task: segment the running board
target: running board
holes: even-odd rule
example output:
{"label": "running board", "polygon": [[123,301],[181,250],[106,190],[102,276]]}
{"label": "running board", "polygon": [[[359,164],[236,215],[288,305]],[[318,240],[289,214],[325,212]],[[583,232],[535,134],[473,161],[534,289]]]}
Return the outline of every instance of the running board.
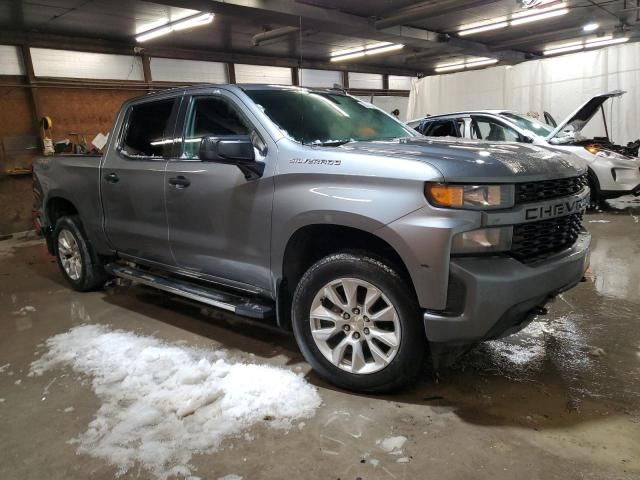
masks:
{"label": "running board", "polygon": [[136,268],[111,263],[105,266],[105,270],[112,275],[183,297],[215,307],[229,311],[241,316],[264,320],[273,317],[273,306],[266,301],[254,298],[240,296],[220,290],[191,283],[187,281],[150,272]]}

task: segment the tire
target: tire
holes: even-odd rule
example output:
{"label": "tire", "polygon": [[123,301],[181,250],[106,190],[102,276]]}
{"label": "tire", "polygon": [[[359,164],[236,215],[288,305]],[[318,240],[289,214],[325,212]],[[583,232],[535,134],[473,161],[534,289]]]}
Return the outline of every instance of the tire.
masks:
{"label": "tire", "polygon": [[73,289],[83,292],[99,289],[104,285],[108,277],[99,258],[87,238],[78,215],[60,217],[57,221],[53,234],[53,242],[56,259],[63,276]]}
{"label": "tire", "polygon": [[590,190],[590,194],[589,209],[594,210],[600,209],[604,204],[603,198],[601,198],[599,182],[597,176],[593,171],[589,169],[588,172],[588,182]]}
{"label": "tire", "polygon": [[[358,392],[381,393],[400,389],[414,382],[423,369],[427,345],[418,305],[408,285],[397,272],[381,261],[362,254],[340,253],[328,256],[315,263],[303,276],[296,288],[292,304],[292,314],[294,335],[303,355],[320,377],[339,387]],[[348,296],[356,301],[347,302],[347,290],[355,293]],[[379,292],[379,299],[375,303],[367,300],[375,298]]]}

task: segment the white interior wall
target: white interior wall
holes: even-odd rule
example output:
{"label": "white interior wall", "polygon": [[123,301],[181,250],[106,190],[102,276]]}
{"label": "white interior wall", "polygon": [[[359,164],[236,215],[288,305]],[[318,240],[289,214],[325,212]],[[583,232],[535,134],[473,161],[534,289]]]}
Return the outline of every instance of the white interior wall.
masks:
{"label": "white interior wall", "polygon": [[300,85],[305,87],[318,88],[331,88],[336,84],[342,86],[343,84],[341,71],[335,71],[311,69],[300,69]]}
{"label": "white interior wall", "polygon": [[292,85],[292,80],[291,69],[287,67],[281,67],[254,65],[241,64],[236,64],[235,67],[236,83],[262,83],[284,85]]}
{"label": "white interior wall", "polygon": [[[428,114],[437,114],[476,109],[508,109],[524,113],[549,111],[559,123],[591,97],[597,94],[617,89],[626,90],[627,94],[620,99],[610,102],[607,113],[611,138],[621,144],[640,138],[640,42],[573,54],[527,62],[511,67],[501,66],[482,70],[427,77],[413,82],[409,102],[408,115],[409,119],[419,118]],[[600,134],[601,122],[595,117],[593,123],[584,131],[585,135]]]}
{"label": "white interior wall", "polygon": [[391,90],[411,90],[412,81],[414,77],[407,76],[403,76],[389,75],[388,78],[388,88]]}
{"label": "white interior wall", "polygon": [[348,72],[349,84],[349,88],[358,89],[382,89],[383,85],[383,76],[379,74],[359,73],[353,72]]}
{"label": "white interior wall", "polygon": [[228,75],[226,63],[175,59],[151,57],[150,60],[150,67],[152,80],[157,81],[166,81],[194,83],[228,83]]}
{"label": "white interior wall", "polygon": [[134,56],[83,52],[38,48],[31,48],[30,51],[35,75],[41,77],[58,77],[92,79],[139,80],[144,80],[143,68],[141,57]]}
{"label": "white interior wall", "polygon": [[407,121],[407,111],[409,99],[408,97],[377,95],[371,95],[367,96],[356,96],[356,98],[371,103],[386,112],[391,114],[393,110],[397,109],[400,111],[399,120],[403,121]]}
{"label": "white interior wall", "polygon": [[0,75],[25,75],[25,71],[21,53],[19,47],[8,45],[0,45]]}

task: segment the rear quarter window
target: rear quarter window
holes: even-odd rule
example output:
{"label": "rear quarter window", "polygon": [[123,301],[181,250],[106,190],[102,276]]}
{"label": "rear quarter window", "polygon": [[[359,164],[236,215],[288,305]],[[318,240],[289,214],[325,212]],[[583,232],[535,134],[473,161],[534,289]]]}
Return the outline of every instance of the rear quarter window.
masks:
{"label": "rear quarter window", "polygon": [[162,158],[166,143],[166,136],[168,123],[171,116],[176,99],[168,99],[154,102],[148,102],[131,106],[127,114],[120,150],[125,155],[132,158],[141,157],[157,157]]}

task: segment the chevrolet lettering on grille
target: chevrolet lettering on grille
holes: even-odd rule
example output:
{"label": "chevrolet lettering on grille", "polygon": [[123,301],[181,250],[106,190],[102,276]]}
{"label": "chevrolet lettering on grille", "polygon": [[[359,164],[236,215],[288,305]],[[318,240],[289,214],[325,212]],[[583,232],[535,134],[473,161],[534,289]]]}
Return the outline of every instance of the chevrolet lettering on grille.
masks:
{"label": "chevrolet lettering on grille", "polygon": [[589,200],[587,196],[584,198],[577,198],[560,201],[557,203],[551,205],[537,206],[525,209],[525,218],[527,221],[540,220],[576,213],[581,213],[585,211],[588,205]]}

